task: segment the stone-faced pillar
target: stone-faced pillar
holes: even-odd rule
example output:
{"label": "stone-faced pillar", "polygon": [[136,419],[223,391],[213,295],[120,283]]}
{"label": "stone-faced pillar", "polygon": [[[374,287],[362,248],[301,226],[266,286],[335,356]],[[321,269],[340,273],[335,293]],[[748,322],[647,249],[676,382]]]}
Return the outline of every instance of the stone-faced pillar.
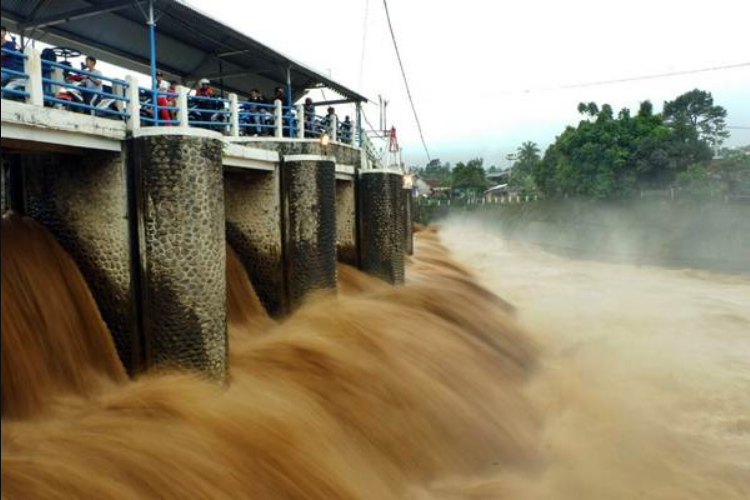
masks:
{"label": "stone-faced pillar", "polygon": [[403,284],[405,279],[404,225],[404,211],[403,176],[399,173],[382,170],[364,170],[360,172],[359,183],[360,255],[360,266],[362,270],[380,278],[389,283],[397,285]]}
{"label": "stone-faced pillar", "polygon": [[275,171],[229,170],[225,171],[224,178],[226,205],[226,222],[227,240],[241,260],[261,301],[271,315],[277,318],[287,310],[283,278],[281,205],[279,171],[278,167]]}
{"label": "stone-faced pillar", "polygon": [[356,182],[354,178],[350,180],[336,180],[336,215],[337,237],[337,253],[339,261],[354,266],[359,266],[357,239],[357,222],[355,188]]}
{"label": "stone-faced pillar", "polygon": [[335,162],[325,157],[310,155],[285,156],[282,165],[282,221],[284,233],[284,265],[288,304],[291,311],[299,307],[311,293],[325,289],[335,290],[337,282],[336,265],[336,194]]}
{"label": "stone-faced pillar", "polygon": [[133,283],[130,224],[128,212],[127,167],[126,156],[120,152],[92,151],[82,155],[43,154],[18,156],[23,177],[24,204],[26,213],[47,228],[78,265],[96,301],[103,318],[111,332],[121,360],[129,373],[133,374],[141,368],[142,358],[138,334],[135,292]]}
{"label": "stone-faced pillar", "polygon": [[225,210],[222,160],[223,143],[219,135],[210,131],[157,128],[138,131],[130,141],[132,169],[138,217],[141,313],[147,363],[151,366],[172,366],[197,370],[214,380],[225,381],[227,369],[226,270]]}
{"label": "stone-faced pillar", "polygon": [[407,255],[414,255],[413,235],[414,231],[413,202],[413,193],[411,188],[407,189],[404,189],[404,220],[403,218],[404,226],[404,250]]}

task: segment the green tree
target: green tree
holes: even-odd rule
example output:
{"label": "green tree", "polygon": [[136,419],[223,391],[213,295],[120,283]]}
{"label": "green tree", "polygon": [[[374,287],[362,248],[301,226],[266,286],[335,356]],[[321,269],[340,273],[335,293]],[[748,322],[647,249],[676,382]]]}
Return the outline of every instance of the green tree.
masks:
{"label": "green tree", "polygon": [[714,104],[714,100],[711,93],[695,89],[680,96],[673,101],[665,102],[663,114],[665,121],[678,131],[685,130],[696,131],[699,140],[704,140],[714,147],[718,147],[729,135],[726,126],[727,112],[725,108]]}
{"label": "green tree", "polygon": [[635,116],[626,108],[616,113],[609,104],[581,103],[578,108],[585,118],[575,127],[569,127],[563,132],[531,171],[536,187],[546,196],[566,195],[599,198],[607,198],[628,196],[639,188],[664,188],[674,183],[680,173],[685,172],[690,165],[708,162],[712,156],[710,137],[723,137],[723,108],[714,106],[709,94],[695,91],[666,104],[664,116],[656,114],[650,101],[643,102]]}
{"label": "green tree", "polygon": [[443,164],[439,159],[434,159],[428,163],[424,169],[422,175],[424,179],[437,182],[441,186],[446,187],[450,186],[452,177],[450,163],[447,162]]}
{"label": "green tree", "polygon": [[453,170],[453,180],[452,187],[469,193],[477,194],[485,190],[488,185],[482,159],[478,158],[472,160],[467,163],[459,162]]}
{"label": "green tree", "polygon": [[509,184],[513,187],[527,193],[536,191],[534,172],[537,168],[537,164],[541,161],[540,150],[537,144],[528,140],[517,149],[516,161],[513,167],[510,175]]}

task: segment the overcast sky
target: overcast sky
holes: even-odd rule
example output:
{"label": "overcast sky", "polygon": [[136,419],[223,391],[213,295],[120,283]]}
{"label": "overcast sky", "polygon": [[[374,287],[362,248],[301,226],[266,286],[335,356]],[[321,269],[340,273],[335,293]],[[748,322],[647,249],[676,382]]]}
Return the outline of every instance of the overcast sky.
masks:
{"label": "overcast sky", "polygon": [[[745,63],[750,63],[750,2],[743,0],[521,0],[390,0],[389,7],[431,155],[452,162],[481,155],[488,165],[504,165],[503,157],[527,139],[546,147],[565,126],[579,121],[576,108],[579,101],[609,102],[612,106],[637,108],[639,102],[648,98],[658,105],[696,87],[712,92],[717,103],[729,109],[729,125],[750,127],[750,67],[692,75],[571,90],[541,90],[569,85]],[[426,162],[411,113],[385,19],[382,0],[280,0],[260,3],[231,0],[189,0],[192,4],[286,54],[377,100],[378,94],[390,98],[389,121],[398,128],[408,164]],[[733,130],[730,145],[750,144],[750,130]],[[366,9],[368,5],[364,67],[359,80]],[[371,106],[366,111],[372,122],[377,124],[378,108]]]}

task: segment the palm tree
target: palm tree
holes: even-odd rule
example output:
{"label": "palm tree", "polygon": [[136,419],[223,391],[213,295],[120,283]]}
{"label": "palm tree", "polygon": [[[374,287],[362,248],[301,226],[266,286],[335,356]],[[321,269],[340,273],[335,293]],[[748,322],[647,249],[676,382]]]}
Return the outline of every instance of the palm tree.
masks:
{"label": "palm tree", "polygon": [[519,147],[517,151],[517,155],[518,163],[524,163],[528,165],[540,160],[541,158],[540,154],[541,152],[537,144],[531,141],[528,141],[523,143],[521,147]]}
{"label": "palm tree", "polygon": [[513,167],[510,178],[510,183],[513,187],[527,191],[533,190],[535,188],[532,174],[537,163],[541,162],[541,152],[537,144],[531,141],[526,141],[517,149],[517,160]]}

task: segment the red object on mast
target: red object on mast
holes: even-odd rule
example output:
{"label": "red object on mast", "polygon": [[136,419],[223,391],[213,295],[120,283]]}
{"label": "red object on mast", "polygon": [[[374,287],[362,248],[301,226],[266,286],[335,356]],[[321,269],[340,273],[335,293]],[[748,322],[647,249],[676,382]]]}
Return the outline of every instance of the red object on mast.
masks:
{"label": "red object on mast", "polygon": [[398,142],[396,128],[393,126],[389,134],[389,151],[392,153],[398,153],[400,150]]}

